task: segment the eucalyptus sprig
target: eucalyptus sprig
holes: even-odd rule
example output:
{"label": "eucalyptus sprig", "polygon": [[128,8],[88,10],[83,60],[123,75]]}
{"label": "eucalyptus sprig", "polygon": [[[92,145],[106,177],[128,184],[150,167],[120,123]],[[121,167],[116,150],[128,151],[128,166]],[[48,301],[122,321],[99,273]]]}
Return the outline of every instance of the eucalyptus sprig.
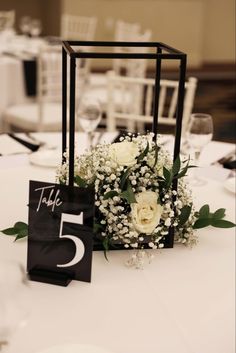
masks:
{"label": "eucalyptus sprig", "polygon": [[[187,173],[188,169],[196,167],[195,165],[190,165],[190,157],[188,160],[181,162],[179,155],[178,155],[173,164],[172,168],[168,169],[164,166],[163,167],[163,177],[159,177],[164,181],[164,186],[167,191],[170,187],[174,179],[179,179],[185,177]],[[181,169],[181,164],[186,164],[182,167]]]}
{"label": "eucalyptus sprig", "polygon": [[[211,226],[219,228],[232,228],[236,226],[234,223],[224,219],[222,219],[226,216],[224,208],[220,208],[218,209],[214,212],[210,212],[210,208],[208,204],[206,204],[201,207],[199,211],[195,212],[194,215],[196,219],[194,223],[193,224],[193,229],[200,229],[206,227]],[[178,217],[179,219],[178,226],[182,227],[188,220],[191,214],[192,207],[192,203],[191,205],[186,205],[182,208],[179,216]]]}
{"label": "eucalyptus sprig", "polygon": [[227,220],[223,219],[225,216],[225,210],[226,209],[222,208],[217,209],[214,213],[210,212],[210,209],[208,204],[206,204],[202,206],[198,212],[195,212],[195,216],[197,219],[193,225],[193,229],[197,229],[204,228],[204,227],[211,226],[219,228],[232,228],[236,226],[234,223]]}
{"label": "eucalyptus sprig", "polygon": [[1,230],[2,233],[9,236],[15,236],[15,240],[14,241],[21,239],[27,236],[28,236],[28,226],[26,223],[22,222],[16,222],[13,227],[8,228]]}

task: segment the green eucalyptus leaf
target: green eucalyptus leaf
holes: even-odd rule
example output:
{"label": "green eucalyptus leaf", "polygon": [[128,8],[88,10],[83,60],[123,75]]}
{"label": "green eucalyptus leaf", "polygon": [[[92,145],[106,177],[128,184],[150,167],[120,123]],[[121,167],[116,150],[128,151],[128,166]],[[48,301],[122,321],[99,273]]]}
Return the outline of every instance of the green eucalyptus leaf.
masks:
{"label": "green eucalyptus leaf", "polygon": [[129,182],[127,187],[128,188],[119,195],[126,200],[129,204],[134,203],[136,203],[135,195]]}
{"label": "green eucalyptus leaf", "polygon": [[17,234],[17,230],[13,227],[12,228],[8,228],[1,230],[2,233],[6,235],[13,236],[11,235],[16,235]]}
{"label": "green eucalyptus leaf", "polygon": [[210,205],[206,204],[202,206],[199,211],[199,218],[205,218],[203,219],[209,218],[210,214],[210,211],[209,206]]}
{"label": "green eucalyptus leaf", "polygon": [[169,184],[171,178],[171,174],[169,170],[165,167],[163,167],[163,175],[167,184]]}
{"label": "green eucalyptus leaf", "polygon": [[211,219],[207,218],[199,218],[201,219],[197,219],[193,226],[193,229],[198,229],[206,227],[210,225],[211,225]]}
{"label": "green eucalyptus leaf", "polygon": [[103,243],[104,252],[104,256],[107,261],[109,261],[107,256],[107,252],[109,249],[109,242],[107,238],[105,237],[102,243]]}
{"label": "green eucalyptus leaf", "polygon": [[181,212],[179,216],[179,223],[181,226],[185,224],[187,221],[191,213],[192,205],[185,205],[181,210]]}
{"label": "green eucalyptus leaf", "polygon": [[104,200],[111,198],[115,197],[113,196],[118,196],[119,195],[117,191],[112,190],[104,194]]}
{"label": "green eucalyptus leaf", "polygon": [[123,174],[121,178],[121,180],[120,184],[121,190],[123,190],[125,185],[130,172],[130,168],[127,168],[125,172]]}
{"label": "green eucalyptus leaf", "polygon": [[154,149],[155,154],[154,159],[154,163],[152,167],[153,168],[156,166],[158,158],[158,153],[160,149],[160,146],[159,148],[155,142]]}
{"label": "green eucalyptus leaf", "polygon": [[19,231],[21,230],[28,229],[28,225],[26,223],[22,222],[16,222],[14,226],[15,229]]}
{"label": "green eucalyptus leaf", "polygon": [[216,210],[213,215],[212,217],[215,219],[219,220],[220,219],[224,218],[225,216],[225,209],[223,208],[219,208],[221,209]]}
{"label": "green eucalyptus leaf", "polygon": [[97,233],[101,230],[103,229],[103,225],[102,225],[99,223],[94,223],[93,226],[93,230],[96,234]]}
{"label": "green eucalyptus leaf", "polygon": [[181,173],[179,173],[175,176],[177,179],[181,178],[185,176],[189,167],[187,164],[180,172]]}
{"label": "green eucalyptus leaf", "polygon": [[23,238],[28,236],[28,229],[21,229],[18,233],[14,241],[16,241]]}
{"label": "green eucalyptus leaf", "polygon": [[220,219],[213,219],[215,218],[211,219],[211,224],[213,227],[222,228],[232,228],[236,226],[234,223],[226,220]]}
{"label": "green eucalyptus leaf", "polygon": [[80,187],[86,187],[87,185],[86,181],[78,175],[76,175],[74,179],[75,183]]}
{"label": "green eucalyptus leaf", "polygon": [[179,155],[178,155],[175,160],[172,168],[172,172],[174,176],[177,175],[180,169],[181,165],[181,163]]}

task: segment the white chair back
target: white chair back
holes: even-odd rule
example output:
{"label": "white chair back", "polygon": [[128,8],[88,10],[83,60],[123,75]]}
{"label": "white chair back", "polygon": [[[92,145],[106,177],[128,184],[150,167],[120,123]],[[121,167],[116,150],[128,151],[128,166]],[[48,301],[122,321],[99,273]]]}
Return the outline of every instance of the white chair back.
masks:
{"label": "white chair back", "polygon": [[[44,116],[43,111],[45,103],[57,103],[62,101],[62,61],[61,46],[47,46],[42,49],[38,57],[37,74],[37,97],[39,108],[39,124],[43,124],[43,118]],[[85,84],[87,79],[87,68],[84,66],[82,66],[83,61],[77,60],[76,71],[76,103],[78,100],[78,98],[81,94],[81,90]],[[67,73],[67,77],[69,77],[69,63],[68,61]],[[67,90],[69,93],[69,80],[67,80]],[[69,100],[69,94],[68,97]]]}
{"label": "white chair back", "polygon": [[117,41],[132,41],[134,36],[135,36],[140,33],[141,28],[139,23],[130,23],[119,20],[116,22],[115,29],[114,40]]}
{"label": "white chair back", "polygon": [[89,41],[94,40],[96,29],[97,24],[97,20],[95,17],[75,16],[76,15],[63,14],[61,18],[61,36],[63,40],[82,40]]}
{"label": "white chair back", "polygon": [[0,32],[9,29],[13,29],[15,22],[15,11],[13,10],[9,11],[0,11]]}
{"label": "white chair back", "polygon": [[[152,34],[150,30],[147,30],[143,33],[141,33],[141,29],[139,24],[135,23],[127,23],[123,21],[119,21],[116,23],[115,34],[115,41],[122,41],[143,42],[147,42],[151,40],[151,36]],[[113,59],[113,68],[114,72],[118,75],[124,74],[128,76],[135,77],[145,77],[146,73],[147,59],[141,59],[137,60],[133,59]],[[140,53],[147,53],[150,49],[146,47],[141,48],[131,47],[115,47],[113,52],[120,53],[133,53],[138,51]]]}
{"label": "white chair back", "polygon": [[[126,63],[126,75],[130,77],[144,77],[146,76],[147,64],[147,59],[137,59],[139,60],[132,59],[128,59]],[[137,35],[134,39],[134,41],[139,42],[148,42],[151,40],[152,32],[149,30],[147,30],[142,34]],[[149,49],[148,47],[131,47],[130,50],[131,53],[139,52],[140,53],[148,53]]]}
{"label": "white chair back", "polygon": [[[131,132],[137,130],[137,125],[140,130],[140,125],[136,123],[152,123],[153,119],[154,88],[155,84],[155,80],[151,78],[143,78],[118,76],[113,72],[108,72],[108,94],[107,119],[107,131],[115,131],[121,122],[126,125],[126,126]],[[178,81],[170,80],[161,80],[160,83],[158,121],[160,124],[171,125],[176,125],[176,111],[178,95]],[[183,113],[182,130],[184,134],[192,111],[197,83],[197,78],[191,77],[185,84],[185,92]],[[129,104],[123,104],[123,106],[117,110],[114,98],[117,87],[121,92],[122,97],[132,94],[132,99],[129,100]]]}
{"label": "white chair back", "polygon": [[[9,106],[3,114],[4,131],[10,131],[15,127],[24,131],[60,131],[62,124],[62,59],[61,46],[42,46],[37,59],[37,95],[35,101],[31,101],[16,105]],[[81,86],[83,85],[85,77],[83,76],[84,68],[77,64],[76,69],[76,93],[81,95]]]}
{"label": "white chair back", "polygon": [[61,99],[61,93],[62,81],[61,77],[62,73],[62,66],[61,51],[54,48],[53,50],[49,48],[45,49],[42,49],[38,56],[37,65],[37,97],[39,102],[60,101]]}

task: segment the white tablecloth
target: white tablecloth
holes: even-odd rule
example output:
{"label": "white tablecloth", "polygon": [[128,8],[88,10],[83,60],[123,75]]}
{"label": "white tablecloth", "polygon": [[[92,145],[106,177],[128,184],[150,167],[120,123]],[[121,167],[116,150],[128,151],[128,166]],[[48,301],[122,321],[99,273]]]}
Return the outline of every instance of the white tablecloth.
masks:
{"label": "white tablecloth", "polygon": [[[89,344],[102,347],[112,353],[234,353],[235,319],[235,230],[230,229],[207,228],[199,231],[199,244],[191,250],[179,245],[173,248],[155,251],[155,259],[142,270],[137,270],[125,267],[124,262],[129,256],[129,251],[115,251],[109,253],[109,263],[105,260],[102,252],[93,252],[92,284],[74,281],[67,288],[34,282],[30,282],[31,288],[30,298],[31,314],[27,326],[17,331],[12,339],[9,353],[36,353],[43,349],[57,344],[72,343]],[[1,200],[0,229],[10,226],[18,220],[27,221],[28,179],[54,181],[55,170],[31,165],[28,162],[28,154],[24,157],[16,156],[15,164],[8,167],[0,166],[0,190]],[[234,194],[224,189],[223,184],[209,179],[207,185],[193,189],[197,207],[209,202],[212,209],[226,206],[228,219],[233,221],[235,208]],[[27,244],[26,239],[15,243],[11,237],[0,235],[0,258],[20,259],[25,265]]]}

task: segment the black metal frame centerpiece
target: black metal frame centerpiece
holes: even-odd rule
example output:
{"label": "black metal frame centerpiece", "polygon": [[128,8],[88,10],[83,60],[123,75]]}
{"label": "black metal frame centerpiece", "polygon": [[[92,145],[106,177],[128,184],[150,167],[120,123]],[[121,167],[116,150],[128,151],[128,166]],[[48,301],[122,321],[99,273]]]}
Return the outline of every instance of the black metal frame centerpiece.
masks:
{"label": "black metal frame centerpiece", "polygon": [[[62,44],[62,120],[62,159],[64,162],[64,153],[69,146],[69,186],[74,186],[74,166],[75,120],[75,116],[76,64],[76,59],[87,59],[91,58],[98,59],[156,59],[155,85],[154,90],[153,113],[153,120],[152,129],[155,139],[158,132],[158,115],[161,69],[162,60],[177,60],[179,63],[179,79],[176,118],[174,153],[173,155],[174,161],[179,154],[181,138],[182,122],[183,108],[185,88],[186,62],[187,56],[186,54],[166,44],[158,42],[117,42],[95,41],[63,41]],[[116,53],[112,51],[108,52],[86,51],[87,47],[94,48],[99,48],[104,47],[108,48],[121,47],[134,47],[141,48],[146,47],[155,49],[155,53]],[[67,100],[68,94],[67,85],[68,81],[67,68],[67,60],[68,56],[70,61],[69,65],[70,69],[69,74],[69,144],[67,140]],[[170,228],[169,233],[165,240],[165,247],[173,247],[174,239],[174,229]],[[172,188],[177,191],[177,180],[174,180]],[[78,52],[74,49],[78,46]]]}

